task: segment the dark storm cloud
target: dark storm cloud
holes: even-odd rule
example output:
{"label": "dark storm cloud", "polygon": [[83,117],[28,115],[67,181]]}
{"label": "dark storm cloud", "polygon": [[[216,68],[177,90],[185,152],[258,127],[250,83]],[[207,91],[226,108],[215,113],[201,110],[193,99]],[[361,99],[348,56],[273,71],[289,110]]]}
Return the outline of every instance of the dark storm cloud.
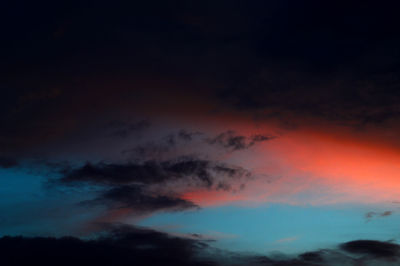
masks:
{"label": "dark storm cloud", "polygon": [[6,237],[0,238],[0,248],[2,255],[1,261],[4,266],[18,265],[22,266],[27,265],[79,265],[166,265],[216,265],[209,259],[199,257],[197,253],[208,247],[207,242],[197,239],[184,238],[171,236],[165,233],[155,231],[148,229],[124,226],[113,229],[105,235],[94,240],[81,240],[73,237],[55,238],[44,238]]}
{"label": "dark storm cloud", "polygon": [[249,148],[259,142],[262,142],[270,140],[276,137],[269,135],[254,135],[250,137],[242,136],[243,135],[238,135],[233,131],[227,131],[220,134],[214,138],[208,139],[206,140],[210,144],[216,144],[228,149],[235,150],[241,150]]}

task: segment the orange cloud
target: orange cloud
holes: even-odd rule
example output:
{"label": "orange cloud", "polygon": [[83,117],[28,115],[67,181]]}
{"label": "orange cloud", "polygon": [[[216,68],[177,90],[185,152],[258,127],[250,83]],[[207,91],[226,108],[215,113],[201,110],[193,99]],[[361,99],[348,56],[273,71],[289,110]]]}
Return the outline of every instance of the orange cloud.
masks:
{"label": "orange cloud", "polygon": [[[184,193],[183,197],[202,206],[218,205],[231,203],[256,202],[282,202],[296,204],[322,204],[356,202],[361,203],[374,203],[391,202],[399,199],[400,195],[398,188],[400,184],[400,152],[396,146],[390,146],[378,141],[374,136],[362,137],[356,132],[351,129],[338,127],[326,132],[314,129],[294,130],[288,131],[272,141],[266,142],[243,152],[234,153],[222,158],[239,164],[252,171],[256,178],[248,182],[245,189],[234,194],[223,191],[192,191]],[[249,122],[246,128],[242,123],[240,134],[250,134],[263,131],[263,127],[252,128]]]}
{"label": "orange cloud", "polygon": [[242,195],[238,194],[234,194],[231,192],[224,191],[204,190],[199,190],[197,191],[192,191],[184,193],[182,196],[183,199],[193,202],[199,205],[204,207],[209,206],[213,206],[220,205],[232,202],[243,201],[247,199]]}

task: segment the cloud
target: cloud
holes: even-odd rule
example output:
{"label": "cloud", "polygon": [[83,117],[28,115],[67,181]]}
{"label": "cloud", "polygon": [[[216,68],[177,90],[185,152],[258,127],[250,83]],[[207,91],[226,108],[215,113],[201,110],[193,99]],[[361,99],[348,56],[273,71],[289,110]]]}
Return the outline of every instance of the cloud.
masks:
{"label": "cloud", "polygon": [[184,140],[189,141],[193,140],[194,137],[205,134],[201,132],[196,131],[198,132],[191,132],[181,129],[178,133],[178,137]]}
{"label": "cloud", "polygon": [[162,210],[175,211],[181,211],[189,209],[197,209],[199,207],[189,201],[176,197],[168,195],[154,195],[144,190],[142,186],[126,185],[124,186],[119,186],[108,189],[101,193],[100,196],[94,199],[82,202],[85,205],[106,205],[110,211],[115,211],[119,209],[130,209],[135,214],[144,214]]}
{"label": "cloud", "polygon": [[91,164],[93,163],[87,163],[81,167],[65,172],[62,181],[66,183],[77,182],[85,182],[103,184],[109,184],[113,185],[138,183],[148,185],[153,184],[157,184],[185,179],[190,184],[191,180],[195,181],[197,185],[208,188],[212,188],[229,181],[230,179],[251,178],[251,173],[243,168],[222,163],[205,160],[189,157],[183,157],[174,160],[162,161],[147,161],[143,163],[128,162],[123,164],[105,163]]}
{"label": "cloud", "polygon": [[356,265],[376,266],[381,265],[398,265],[400,258],[399,245],[387,242],[368,240],[359,240],[343,243],[338,248],[326,249],[321,249],[291,256],[283,254],[275,255],[261,255],[227,251],[212,247],[213,240],[207,239],[201,235],[195,234],[181,235],[177,236],[145,228],[119,224],[96,224],[101,231],[96,236],[85,240],[72,237],[53,238],[49,237],[0,237],[0,248],[2,252],[2,265],[58,265],[62,266],[77,265],[183,265],[233,266],[250,265],[259,266],[263,265],[276,266],[317,266]]}
{"label": "cloud", "polygon": [[145,129],[149,128],[151,124],[148,120],[141,120],[137,122],[133,122],[129,123],[123,121],[115,120],[107,124],[106,128],[110,131],[109,136],[114,137],[122,138],[126,138],[133,134],[144,130]]}
{"label": "cloud", "polygon": [[367,212],[365,215],[365,217],[368,223],[371,219],[375,218],[384,217],[385,217],[389,216],[393,214],[393,211],[385,211],[380,213],[378,212]]}
{"label": "cloud", "polygon": [[131,158],[137,161],[153,160],[162,158],[166,155],[175,151],[180,148],[189,144],[193,144],[194,141],[198,140],[199,135],[200,136],[205,134],[197,131],[193,132],[182,129],[178,131],[167,135],[163,137],[157,141],[149,141],[145,143],[140,144],[132,148],[122,150],[121,153],[123,155],[127,155]]}
{"label": "cloud", "polygon": [[[251,3],[214,5],[210,13],[206,3],[171,6],[159,3],[166,12],[154,12],[152,5],[144,4],[136,7],[116,5],[112,7],[102,4],[94,7],[95,12],[88,14],[86,7],[71,8],[71,13],[61,3],[42,10],[29,4],[13,7],[21,24],[13,25],[3,35],[10,41],[3,50],[1,68],[7,71],[7,80],[2,88],[0,143],[4,149],[27,156],[27,151],[35,152],[50,142],[57,150],[84,142],[78,135],[86,128],[94,135],[98,133],[91,127],[93,122],[104,119],[115,120],[135,114],[146,116],[150,113],[156,118],[167,117],[168,122],[185,115],[191,123],[196,114],[207,114],[206,119],[213,119],[215,108],[228,107],[230,111],[240,109],[252,110],[245,119],[250,119],[262,109],[261,117],[277,115],[298,123],[315,116],[340,123],[352,122],[357,124],[382,122],[399,117],[398,100],[399,71],[397,53],[399,29],[395,27],[398,17],[394,8],[365,4],[361,10],[357,5],[331,4],[328,11],[325,6],[287,1],[282,3],[256,1]],[[33,18],[22,14],[30,9],[48,22],[44,28],[40,21],[32,23]],[[111,133],[123,138],[132,132],[129,123]],[[65,29],[63,40],[54,45],[54,31],[61,28]],[[86,44],[69,51],[72,42]],[[99,40],[97,36],[112,36],[113,41]],[[237,117],[228,111],[229,121]],[[25,19],[30,22],[30,27],[23,27]],[[148,62],[158,61],[157,69]],[[107,19],[97,14],[110,13]],[[4,16],[4,23],[14,18]],[[344,17],[340,24],[336,17]],[[125,11],[135,9],[134,14]],[[224,88],[216,94],[216,88]]]}
{"label": "cloud", "polygon": [[0,157],[0,168],[10,168],[15,167],[19,165],[18,161],[14,158],[7,157],[1,156]]}
{"label": "cloud", "polygon": [[259,134],[248,137],[240,135],[237,135],[234,131],[230,130],[222,133],[217,136],[213,138],[207,139],[208,143],[213,145],[215,144],[234,151],[240,150],[247,149],[251,147],[257,143],[267,141],[275,138],[274,136],[270,135],[261,135]]}
{"label": "cloud", "polygon": [[156,161],[116,163],[87,163],[80,167],[74,168],[66,168],[61,170],[62,178],[58,181],[53,181],[50,185],[73,187],[84,190],[91,187],[97,189],[97,197],[80,203],[84,206],[106,206],[106,214],[111,215],[119,210],[128,211],[127,215],[141,215],[159,211],[180,211],[200,208],[195,204],[185,197],[185,192],[201,190],[214,191],[224,191],[228,193],[234,193],[244,188],[247,181],[252,178],[251,172],[239,167],[215,161],[205,160],[192,157],[183,157],[172,160],[162,161]]}
{"label": "cloud", "polygon": [[292,265],[313,266],[317,265],[322,266],[349,265],[366,265],[370,266],[389,265],[393,266],[398,265],[400,258],[400,246],[394,243],[371,240],[356,240],[340,244],[337,248],[326,249],[322,249],[306,252],[294,257],[284,256],[286,255],[276,256],[266,256],[258,258],[258,262],[264,262],[266,265],[287,266]]}
{"label": "cloud", "polygon": [[200,258],[197,254],[208,246],[206,242],[199,239],[191,238],[174,237],[165,233],[154,231],[149,229],[124,226],[110,229],[101,236],[96,239],[90,240],[81,240],[73,237],[55,238],[50,238],[38,237],[34,238],[20,237],[4,237],[0,238],[0,249],[3,255],[1,259],[2,265],[18,265],[22,266],[27,265],[58,265],[62,266],[79,265],[167,265],[216,265],[206,258]]}
{"label": "cloud", "polygon": [[389,216],[393,214],[393,211],[384,211],[383,214],[382,212],[380,216],[382,217]]}
{"label": "cloud", "polygon": [[182,148],[187,151],[191,148],[191,152],[199,150],[206,144],[222,148],[222,152],[243,150],[247,149],[259,143],[271,140],[277,137],[269,134],[256,134],[249,136],[238,135],[235,131],[229,130],[221,133],[216,136],[209,137],[211,135],[198,131],[189,131],[182,129],[174,133],[169,134],[157,141],[148,141],[147,143],[141,144],[129,149],[125,149],[120,153],[123,155],[127,155],[132,159],[138,161],[142,161],[167,157],[172,154],[182,152]]}
{"label": "cloud", "polygon": [[348,242],[340,245],[340,248],[345,251],[356,254],[365,255],[374,257],[391,258],[399,258],[400,245],[388,242],[384,242],[371,240],[357,240],[355,241]]}
{"label": "cloud", "polygon": [[[271,66],[266,66],[262,69],[259,69],[257,74],[253,74],[240,84],[217,91],[215,96],[222,105],[245,114],[251,114],[260,120],[277,119],[282,122],[297,125],[307,125],[311,120],[318,124],[322,122],[353,127],[374,126],[385,125],[394,126],[390,122],[398,121],[400,114],[397,107],[397,102],[400,97],[400,93],[394,92],[393,87],[398,86],[400,80],[392,78],[399,73],[399,69],[389,71],[377,70],[368,77],[361,73],[350,76],[346,73],[337,74],[332,72],[323,73],[319,72],[306,72],[296,67],[285,69],[280,68],[276,69]],[[369,66],[372,70],[375,66]]]}

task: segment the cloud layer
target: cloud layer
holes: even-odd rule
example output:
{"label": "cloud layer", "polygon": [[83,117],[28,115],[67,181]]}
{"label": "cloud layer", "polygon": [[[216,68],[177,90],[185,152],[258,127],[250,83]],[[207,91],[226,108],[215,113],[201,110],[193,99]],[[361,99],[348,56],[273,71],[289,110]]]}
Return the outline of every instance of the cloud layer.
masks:
{"label": "cloud layer", "polygon": [[300,265],[304,266],[327,265],[367,265],[371,266],[380,265],[397,265],[400,260],[400,246],[393,243],[368,240],[358,240],[344,243],[333,249],[323,249],[304,253],[297,256],[290,256],[282,254],[278,256],[274,255],[269,256],[245,254],[228,252],[212,248],[207,244],[213,240],[205,239],[200,235],[173,236],[168,234],[148,229],[121,225],[117,226],[101,225],[105,230],[101,236],[90,240],[82,240],[70,237],[58,238],[50,238],[38,237],[34,238],[18,237],[6,237],[0,238],[0,247],[3,252],[2,261],[3,265],[29,265],[33,264],[48,265],[68,265],[72,264],[77,265],[192,265],[271,265],[278,266]]}

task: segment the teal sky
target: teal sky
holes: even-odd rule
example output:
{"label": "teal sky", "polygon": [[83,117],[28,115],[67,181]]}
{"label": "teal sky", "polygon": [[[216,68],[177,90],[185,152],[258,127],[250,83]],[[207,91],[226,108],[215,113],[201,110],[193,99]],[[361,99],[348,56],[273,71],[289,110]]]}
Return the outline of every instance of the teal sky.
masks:
{"label": "teal sky", "polygon": [[283,204],[262,204],[256,207],[228,206],[206,208],[196,211],[156,214],[143,220],[139,224],[143,226],[148,226],[175,233],[183,233],[188,234],[192,233],[201,234],[218,239],[214,246],[234,251],[244,251],[262,253],[278,252],[289,253],[299,253],[317,249],[322,247],[328,248],[353,239],[367,239],[371,238],[384,241],[399,239],[398,225],[400,221],[400,215],[396,213],[386,217],[377,217],[368,221],[365,216],[368,211],[383,211],[386,206],[377,206],[355,205],[347,206],[341,205],[319,206],[299,206]]}

